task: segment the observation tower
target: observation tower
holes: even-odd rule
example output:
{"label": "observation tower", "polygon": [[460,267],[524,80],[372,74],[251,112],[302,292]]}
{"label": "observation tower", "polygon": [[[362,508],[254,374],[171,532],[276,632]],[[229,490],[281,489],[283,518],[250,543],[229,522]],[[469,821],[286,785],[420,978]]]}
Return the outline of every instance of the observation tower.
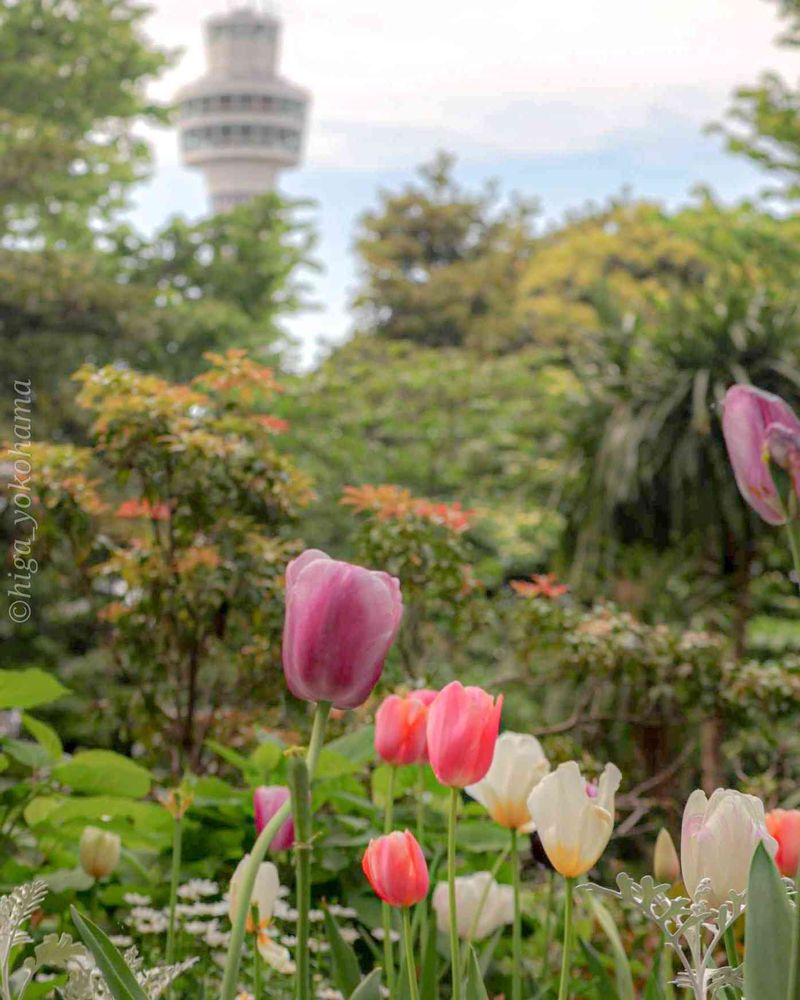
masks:
{"label": "observation tower", "polygon": [[177,95],[180,148],[184,164],[202,170],[214,213],[223,212],[275,188],[279,171],[300,164],[310,97],[308,92],[280,77],[277,72],[281,25],[276,16],[243,5],[226,13],[210,17],[205,24],[205,44],[208,70],[202,77],[181,89]]}

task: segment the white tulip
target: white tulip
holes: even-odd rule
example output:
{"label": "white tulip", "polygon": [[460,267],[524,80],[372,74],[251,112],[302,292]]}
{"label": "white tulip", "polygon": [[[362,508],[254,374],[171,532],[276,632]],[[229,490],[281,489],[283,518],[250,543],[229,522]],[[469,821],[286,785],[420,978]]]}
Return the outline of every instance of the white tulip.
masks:
{"label": "white tulip", "polygon": [[[488,872],[480,872],[469,876],[456,876],[455,883],[458,935],[462,939],[469,939],[474,921],[475,927],[472,939],[478,941],[484,939],[500,927],[513,922],[513,890],[511,886],[498,884]],[[448,883],[440,882],[435,887],[432,898],[432,904],[435,911],[439,930],[444,933],[450,930],[450,917]],[[480,906],[480,915],[475,919]]]}
{"label": "white tulip", "polygon": [[716,789],[709,800],[702,790],[696,790],[690,795],[684,810],[681,838],[681,865],[684,884],[693,898],[703,878],[710,880],[711,890],[708,900],[711,906],[719,907],[733,891],[744,892],[747,887],[752,856],[761,841],[773,857],[777,850],[777,842],[767,832],[764,805],[757,797],[728,789]]}
{"label": "white tulip", "polygon": [[[247,931],[256,935],[256,940],[259,952],[264,961],[281,973],[288,974],[294,972],[295,967],[288,950],[277,943],[268,932],[275,906],[280,894],[280,882],[276,866],[270,862],[262,862],[259,866],[251,898],[251,906],[256,908],[258,916],[257,926],[253,921],[251,912],[247,917]],[[229,913],[232,923],[235,917],[238,906],[244,872],[250,858],[248,853],[239,863],[231,880],[229,892]]]}
{"label": "white tulip", "polygon": [[526,802],[531,791],[550,770],[550,765],[538,740],[534,736],[511,732],[504,732],[497,739],[490,769],[481,781],[466,787],[466,792],[485,807],[493,820],[501,826],[523,832],[530,832],[535,828]]}
{"label": "white tulip", "polygon": [[528,797],[528,807],[546,853],[555,870],[565,877],[573,878],[584,874],[594,866],[607,846],[613,829],[616,792],[621,782],[621,773],[614,764],[607,764],[596,788],[587,783],[576,762],[570,761],[561,765],[541,780]]}

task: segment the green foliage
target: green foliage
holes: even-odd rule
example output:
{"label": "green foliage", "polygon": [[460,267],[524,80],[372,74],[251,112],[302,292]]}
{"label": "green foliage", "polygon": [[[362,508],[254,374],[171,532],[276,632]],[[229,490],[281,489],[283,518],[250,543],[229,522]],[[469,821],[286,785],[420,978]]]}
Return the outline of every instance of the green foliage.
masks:
{"label": "green foliage", "polygon": [[154,709],[172,720],[169,742],[195,764],[220,700],[229,698],[244,675],[274,677],[280,621],[281,571],[295,547],[287,530],[299,507],[308,500],[308,483],[275,442],[283,424],[263,410],[278,388],[271,371],[253,363],[242,352],[231,350],[226,356],[209,355],[213,367],[187,386],[115,367],[81,370],[79,404],[93,415],[94,449],[38,447],[37,462],[48,474],[39,496],[40,513],[49,517],[53,565],[60,567],[67,589],[77,586],[86,593],[118,666],[118,679],[131,678],[124,714],[127,731],[164,746],[163,726],[151,730]]}
{"label": "green foliage", "polygon": [[368,330],[383,338],[407,340],[428,347],[469,346],[488,353],[518,338],[508,306],[521,267],[531,250],[533,205],[516,198],[508,207],[500,204],[495,186],[489,185],[481,194],[464,193],[453,177],[454,159],[441,152],[433,162],[419,169],[420,182],[410,184],[398,194],[382,191],[378,208],[363,215],[355,244],[363,262],[361,287],[354,304]]}
{"label": "green foliage", "polygon": [[120,954],[102,930],[73,906],[70,911],[72,920],[82,940],[92,954],[107,986],[114,1000],[147,1000],[147,995],[140,985]]}
{"label": "green foliage", "polygon": [[[767,193],[795,201],[800,194],[800,90],[775,72],[764,72],[756,83],[741,87],[734,93],[734,101],[723,123],[712,126],[712,130],[720,133],[725,137],[728,151],[745,156],[762,168],[776,176],[783,186]],[[800,43],[800,4],[795,0],[774,0],[784,24],[784,30],[778,40],[781,45],[795,49]]]}
{"label": "green foliage", "polygon": [[167,54],[143,38],[141,23],[149,8],[135,0],[82,0],[78,5],[65,0],[22,0],[4,5],[0,14],[0,91],[4,95],[0,125],[0,227],[5,236],[91,243],[90,224],[107,223],[124,203],[125,192],[148,168],[151,154],[145,142],[134,133],[134,126],[142,122],[164,122],[164,111],[145,96],[145,86],[168,64]]}
{"label": "green foliage", "polygon": [[795,927],[794,910],[776,867],[763,845],[759,844],[755,852],[751,866],[748,889],[748,907],[746,917],[746,946],[744,970],[745,994],[765,1000],[792,1000],[789,985],[791,964],[793,955],[792,940]]}

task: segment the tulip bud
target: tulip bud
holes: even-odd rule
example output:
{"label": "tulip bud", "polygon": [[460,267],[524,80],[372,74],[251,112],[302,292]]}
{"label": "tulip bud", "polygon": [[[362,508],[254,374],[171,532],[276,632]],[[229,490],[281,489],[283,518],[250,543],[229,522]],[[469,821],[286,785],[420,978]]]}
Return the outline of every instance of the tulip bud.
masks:
{"label": "tulip bud", "polygon": [[764,520],[773,525],[786,524],[787,516],[784,501],[778,493],[769,465],[770,460],[788,470],[795,494],[800,495],[800,422],[790,407],[779,397],[747,385],[734,385],[727,391],[724,402],[722,426],[727,449],[738,487],[744,499]]}
{"label": "tulip bud", "polygon": [[429,875],[426,861],[421,848],[414,835],[407,830],[402,832],[397,831],[370,841],[362,860],[362,868],[373,889],[382,900],[394,907],[407,907],[419,903],[427,896],[429,885]]}
{"label": "tulip bud", "polygon": [[653,870],[655,880],[659,883],[676,884],[680,879],[680,863],[674,843],[667,829],[662,827],[657,837],[654,853]]}
{"label": "tulip bud", "polygon": [[463,788],[477,783],[486,775],[491,765],[498,733],[503,701],[502,694],[495,700],[479,687],[464,687],[457,681],[446,686],[438,695],[428,711],[427,738],[429,760],[439,782],[446,786]]}
{"label": "tulip bud", "polygon": [[398,766],[423,763],[427,761],[426,731],[428,710],[421,699],[410,696],[404,698],[397,695],[389,695],[381,705],[375,717],[375,748],[379,756],[388,763]]}
{"label": "tulip bud", "polygon": [[[283,786],[259,786],[254,793],[254,815],[257,834],[260,834],[269,821],[285,803],[290,796],[289,789]],[[294,821],[290,815],[281,825],[270,844],[269,850],[273,852],[281,851],[290,849],[294,842]]]}
{"label": "tulip bud", "polygon": [[[455,877],[455,887],[458,935],[463,940],[483,940],[504,925],[511,924],[513,920],[513,890],[511,886],[498,884],[489,873],[484,871],[468,876]],[[433,891],[432,903],[437,919],[437,926],[442,933],[446,933],[450,925],[450,916],[448,886],[447,882],[439,882]]]}
{"label": "tulip bud", "polygon": [[113,832],[90,826],[85,828],[81,836],[79,846],[79,856],[81,865],[85,872],[93,878],[98,879],[110,876],[116,868],[120,860],[121,838]]}
{"label": "tulip bud", "polygon": [[333,560],[324,553],[310,549],[288,564],[286,575],[286,611],[282,650],[284,673],[288,687],[296,697],[315,702],[330,702],[335,708],[350,709],[363,704],[379,680],[386,657],[399,629],[402,616],[402,601],[398,580],[388,574]]}
{"label": "tulip bud", "polygon": [[562,764],[553,772],[544,777],[533,789],[528,798],[528,809],[538,831],[545,851],[555,870],[563,876],[572,878],[585,874],[594,866],[607,846],[613,829],[615,806],[615,795],[621,780],[621,774],[615,765],[607,764],[596,787],[588,787],[575,760]]}
{"label": "tulip bud", "polygon": [[508,731],[501,734],[496,741],[492,763],[484,778],[466,788],[467,793],[483,805],[493,820],[501,826],[523,832],[531,832],[534,825],[527,806],[527,800],[531,791],[551,769],[538,740],[532,736]]}
{"label": "tulip bud", "polygon": [[781,874],[792,879],[796,878],[800,861],[800,810],[790,810],[776,809],[766,814],[766,826],[769,833],[777,842],[777,852],[775,856],[775,862]]}
{"label": "tulip bud", "polygon": [[717,908],[729,898],[732,892],[744,892],[747,887],[752,858],[758,844],[762,841],[772,857],[776,854],[777,842],[768,833],[763,803],[754,796],[727,789],[716,789],[709,800],[702,790],[695,790],[687,801],[683,817],[681,839],[681,864],[683,881],[689,894],[694,898],[701,880],[708,879],[710,883],[709,904]]}

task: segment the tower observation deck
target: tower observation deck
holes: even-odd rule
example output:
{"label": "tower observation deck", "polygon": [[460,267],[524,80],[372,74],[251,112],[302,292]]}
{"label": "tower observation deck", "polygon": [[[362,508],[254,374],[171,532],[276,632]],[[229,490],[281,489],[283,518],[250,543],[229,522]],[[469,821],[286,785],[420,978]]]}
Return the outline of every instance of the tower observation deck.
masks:
{"label": "tower observation deck", "polygon": [[275,187],[278,171],[300,164],[310,96],[306,91],[281,78],[277,73],[281,24],[277,17],[246,7],[209,18],[204,27],[208,70],[204,76],[181,89],[177,96],[181,155],[185,164],[203,171],[214,212],[223,212]]}

